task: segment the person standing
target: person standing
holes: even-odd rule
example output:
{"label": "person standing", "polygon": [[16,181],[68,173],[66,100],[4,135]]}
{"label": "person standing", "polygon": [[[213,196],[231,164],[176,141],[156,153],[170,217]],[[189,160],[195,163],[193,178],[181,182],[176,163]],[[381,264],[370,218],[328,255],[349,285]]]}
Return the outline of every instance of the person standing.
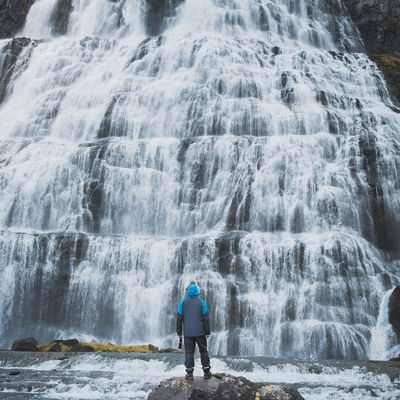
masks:
{"label": "person standing", "polygon": [[195,284],[191,284],[188,288],[187,295],[179,304],[177,312],[177,333],[180,339],[184,334],[185,362],[186,372],[185,379],[193,380],[194,360],[195,345],[198,344],[200,355],[205,380],[211,377],[209,356],[207,349],[207,339],[210,335],[210,326],[209,322],[208,309],[205,301],[199,298],[198,288]]}

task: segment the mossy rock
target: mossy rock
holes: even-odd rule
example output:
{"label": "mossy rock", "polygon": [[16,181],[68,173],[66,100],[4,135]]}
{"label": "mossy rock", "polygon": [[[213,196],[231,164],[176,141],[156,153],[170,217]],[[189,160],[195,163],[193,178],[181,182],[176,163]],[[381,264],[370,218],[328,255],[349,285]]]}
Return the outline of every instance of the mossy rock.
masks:
{"label": "mossy rock", "polygon": [[376,63],[383,73],[387,82],[389,91],[392,95],[398,102],[400,105],[400,58],[389,54],[369,54],[370,59]]}
{"label": "mossy rock", "polygon": [[39,350],[43,352],[68,352],[71,346],[67,346],[63,344],[58,342],[52,341],[52,342],[45,344],[38,345]]}
{"label": "mossy rock", "polygon": [[[128,353],[182,353],[179,351],[171,348],[165,349],[160,349],[157,347],[150,344],[144,345],[121,346],[114,344],[110,343],[106,344],[102,343],[80,342],[71,346],[64,344],[68,341],[62,341],[58,340],[46,344],[42,344],[38,346],[39,350],[43,352],[74,352],[78,351],[83,352],[85,351],[90,352],[105,352]],[[76,350],[78,346],[80,350]]]}
{"label": "mossy rock", "polygon": [[81,345],[88,346],[93,348],[95,352],[107,352],[130,353],[155,353],[150,349],[149,345],[141,345],[125,346],[121,346],[114,344],[110,343],[106,344],[100,343],[92,343],[82,342]]}

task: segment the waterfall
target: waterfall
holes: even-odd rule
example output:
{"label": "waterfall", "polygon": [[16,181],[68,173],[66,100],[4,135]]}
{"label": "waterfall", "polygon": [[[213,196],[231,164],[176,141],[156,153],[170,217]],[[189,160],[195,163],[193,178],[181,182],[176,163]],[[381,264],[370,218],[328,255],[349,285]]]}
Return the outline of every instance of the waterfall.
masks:
{"label": "waterfall", "polygon": [[195,279],[209,306],[212,332],[209,344],[212,354],[351,359],[384,358],[390,349],[377,345],[376,334],[384,322],[382,303],[391,289],[399,284],[400,194],[400,117],[390,99],[383,76],[363,51],[363,44],[341,0],[132,0],[78,0],[60,1],[36,0],[20,33],[14,38],[0,41],[0,91],[0,273],[0,346],[8,346],[15,337],[34,336],[42,342],[58,337],[74,336],[87,340],[112,341],[124,344],[148,342],[174,347],[176,308],[188,284]]}
{"label": "waterfall", "polygon": [[376,326],[372,329],[371,334],[370,359],[375,360],[385,360],[397,357],[400,351],[400,347],[397,341],[396,335],[389,321],[389,311],[388,313],[390,295],[392,294],[393,290],[389,290],[384,295],[381,303]]}

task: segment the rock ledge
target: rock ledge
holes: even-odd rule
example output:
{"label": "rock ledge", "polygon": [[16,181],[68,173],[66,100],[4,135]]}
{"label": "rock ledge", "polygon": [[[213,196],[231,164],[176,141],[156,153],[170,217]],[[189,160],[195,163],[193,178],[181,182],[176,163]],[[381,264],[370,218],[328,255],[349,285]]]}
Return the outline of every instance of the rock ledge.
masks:
{"label": "rock ledge", "polygon": [[185,380],[184,377],[172,378],[161,382],[158,387],[149,394],[148,400],[232,400],[236,399],[245,400],[304,400],[297,390],[289,388],[273,385],[266,385],[252,382],[243,377],[232,376],[224,373],[219,374],[214,374],[209,380],[196,376],[193,381]]}

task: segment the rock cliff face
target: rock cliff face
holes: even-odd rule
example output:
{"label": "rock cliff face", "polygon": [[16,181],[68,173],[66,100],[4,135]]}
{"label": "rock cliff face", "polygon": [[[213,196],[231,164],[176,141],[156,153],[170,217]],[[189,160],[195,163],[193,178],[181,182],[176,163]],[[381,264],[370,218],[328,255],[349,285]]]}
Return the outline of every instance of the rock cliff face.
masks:
{"label": "rock cliff face", "polygon": [[0,39],[5,38],[9,38],[15,35],[23,26],[25,22],[26,16],[31,6],[34,2],[34,0],[0,0]]}
{"label": "rock cliff face", "polygon": [[354,22],[358,28],[365,45],[365,48],[370,57],[378,66],[382,71],[388,84],[388,88],[393,98],[400,104],[400,9],[400,0],[344,0]]}
{"label": "rock cliff face", "polygon": [[364,41],[367,52],[372,53],[383,53],[396,54],[400,56],[400,0],[344,0],[354,22],[358,28]]}
{"label": "rock cliff face", "polygon": [[400,105],[400,58],[389,54],[384,53],[382,54],[369,54],[369,57],[376,63],[383,73],[385,77],[389,91],[394,99],[399,103],[396,105]]}
{"label": "rock cliff face", "polygon": [[173,16],[175,13],[175,7],[179,5],[184,0],[146,0],[147,6],[145,21],[146,29],[147,33],[152,36],[161,34],[165,24],[165,18]]}
{"label": "rock cliff face", "polygon": [[400,344],[400,286],[397,286],[392,293],[389,300],[389,322],[391,323],[396,334],[399,342]]}
{"label": "rock cliff face", "polygon": [[[13,77],[18,74],[22,73],[25,67],[23,65],[18,67],[17,64],[17,60],[23,50],[30,47],[31,49],[37,45],[37,41],[32,40],[27,38],[16,38],[9,41],[4,45],[2,53],[0,56],[0,71],[2,72],[0,75],[0,104],[2,103],[9,89],[9,84]],[[29,57],[29,53],[25,56]]]}

